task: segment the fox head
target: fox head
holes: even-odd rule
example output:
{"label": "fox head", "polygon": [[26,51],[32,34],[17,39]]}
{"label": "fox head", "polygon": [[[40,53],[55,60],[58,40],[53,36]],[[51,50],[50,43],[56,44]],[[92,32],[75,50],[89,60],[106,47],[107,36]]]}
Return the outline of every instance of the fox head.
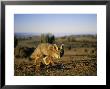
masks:
{"label": "fox head", "polygon": [[53,46],[50,46],[49,50],[50,48],[51,52],[50,50],[51,54],[50,55],[54,58],[55,58],[59,59],[60,57],[60,51],[58,50],[58,46],[55,44],[51,45]]}

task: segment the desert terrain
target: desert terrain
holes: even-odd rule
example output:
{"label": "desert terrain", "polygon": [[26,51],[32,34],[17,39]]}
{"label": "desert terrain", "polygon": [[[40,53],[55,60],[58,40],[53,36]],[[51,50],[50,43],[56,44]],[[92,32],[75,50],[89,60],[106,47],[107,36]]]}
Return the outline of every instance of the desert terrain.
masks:
{"label": "desert terrain", "polygon": [[36,72],[36,66],[29,58],[30,56],[38,45],[39,44],[41,43],[41,37],[37,35],[31,36],[20,36],[16,38],[17,40],[17,44],[15,48],[14,49],[14,75],[17,76],[97,76],[97,35],[90,35],[86,34],[88,35],[73,35],[67,36],[55,37],[55,42],[53,42],[59,46],[62,44],[64,44],[64,55],[58,60],[54,60],[55,65],[54,66],[50,65],[47,66],[41,63],[40,67],[40,71],[38,72]]}

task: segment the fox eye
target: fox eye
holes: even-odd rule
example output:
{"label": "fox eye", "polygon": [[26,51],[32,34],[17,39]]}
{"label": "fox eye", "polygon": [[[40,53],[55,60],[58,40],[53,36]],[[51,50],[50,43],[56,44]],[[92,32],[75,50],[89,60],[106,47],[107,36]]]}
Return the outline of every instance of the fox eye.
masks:
{"label": "fox eye", "polygon": [[54,45],[54,49],[58,49],[55,47]]}

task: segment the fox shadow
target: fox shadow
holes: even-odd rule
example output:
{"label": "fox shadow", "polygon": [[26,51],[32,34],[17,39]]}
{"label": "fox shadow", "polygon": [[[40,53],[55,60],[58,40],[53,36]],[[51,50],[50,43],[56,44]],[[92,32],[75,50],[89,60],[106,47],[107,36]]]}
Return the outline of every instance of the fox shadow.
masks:
{"label": "fox shadow", "polygon": [[40,68],[42,71],[45,70],[52,70],[50,71],[54,70],[52,71],[57,70],[68,70],[72,68],[68,68],[67,65],[68,64],[56,63],[54,65],[50,64],[51,65],[45,65],[42,63],[41,62]]}

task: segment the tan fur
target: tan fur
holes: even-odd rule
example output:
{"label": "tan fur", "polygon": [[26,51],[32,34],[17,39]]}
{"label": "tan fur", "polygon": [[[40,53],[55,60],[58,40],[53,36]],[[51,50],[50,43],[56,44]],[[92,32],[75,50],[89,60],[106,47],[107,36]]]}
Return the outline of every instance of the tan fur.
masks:
{"label": "tan fur", "polygon": [[60,53],[56,44],[42,43],[43,44],[39,44],[37,48],[35,50],[31,56],[32,59],[34,59],[36,65],[36,62],[39,63],[39,61],[44,61],[45,64],[48,65],[51,63],[53,63],[52,59],[56,58],[57,59],[61,58],[60,57]]}
{"label": "tan fur", "polygon": [[54,65],[53,58],[48,56],[47,56],[44,58],[43,59],[44,64],[49,65],[50,64]]}

